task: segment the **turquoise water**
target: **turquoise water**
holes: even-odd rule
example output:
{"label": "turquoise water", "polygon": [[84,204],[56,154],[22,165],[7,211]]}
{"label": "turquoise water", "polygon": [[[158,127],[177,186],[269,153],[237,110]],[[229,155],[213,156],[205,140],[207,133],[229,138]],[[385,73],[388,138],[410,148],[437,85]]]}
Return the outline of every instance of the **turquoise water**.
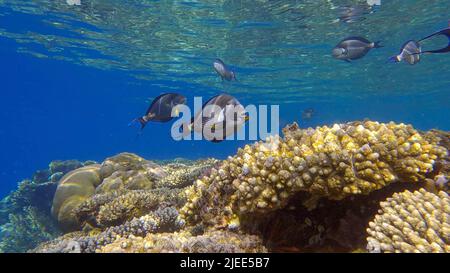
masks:
{"label": "turquoise water", "polygon": [[[194,96],[210,97],[221,92],[228,92],[245,104],[280,104],[280,125],[299,120],[304,127],[365,119],[411,123],[419,129],[449,129],[450,54],[425,55],[418,65],[385,63],[388,58],[397,53],[404,42],[411,39],[419,39],[447,26],[450,18],[450,1],[381,1],[381,5],[369,6],[366,1],[216,1],[119,1],[81,0],[81,6],[69,6],[65,0],[39,1],[22,1],[0,0],[0,69],[2,81],[0,144],[0,194],[3,195],[16,186],[17,181],[31,176],[34,170],[46,167],[49,162],[56,159],[102,160],[106,157],[125,151],[134,152],[151,159],[215,157],[224,158],[249,141],[229,141],[218,144],[205,142],[176,142],[169,137],[170,124],[156,124],[147,127],[142,137],[135,140],[136,131],[126,126],[130,120],[143,114],[152,98],[164,92],[182,92],[191,103]],[[372,50],[362,59],[349,63],[333,59],[330,51],[339,41],[348,36],[362,36],[372,41],[380,41],[385,47]],[[238,82],[221,82],[210,65],[215,58],[222,58],[237,74]],[[423,45],[431,48],[447,45],[446,39],[437,37]],[[309,107],[316,111],[311,120],[301,121],[301,112]]]}

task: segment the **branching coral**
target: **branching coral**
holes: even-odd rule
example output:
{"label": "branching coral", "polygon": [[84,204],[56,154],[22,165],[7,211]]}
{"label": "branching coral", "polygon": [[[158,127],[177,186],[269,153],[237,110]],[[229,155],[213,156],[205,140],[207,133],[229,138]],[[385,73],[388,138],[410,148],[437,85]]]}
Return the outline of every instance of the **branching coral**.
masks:
{"label": "branching coral", "polygon": [[164,168],[168,174],[157,182],[157,187],[178,188],[182,188],[193,184],[194,181],[213,166],[219,162],[214,159],[209,159],[207,160],[199,160],[189,164],[183,164],[179,163],[173,164],[167,164]]}
{"label": "branching coral", "polygon": [[75,209],[75,213],[80,222],[86,221],[93,226],[107,227],[109,226],[118,225],[135,217],[139,217],[155,210],[163,204],[179,207],[183,205],[186,199],[183,191],[179,189],[174,189],[160,188],[151,190],[140,190],[121,192],[115,192],[104,194],[95,195],[88,199]]}
{"label": "branching coral", "polygon": [[100,232],[94,230],[87,234],[79,232],[69,233],[62,237],[50,242],[41,245],[32,252],[94,252],[101,247],[111,243],[120,238],[127,238],[131,236],[145,236],[150,233],[161,232],[173,232],[179,230],[185,223],[179,218],[178,211],[172,207],[160,207],[157,210],[139,218],[135,218],[121,225],[108,228]]}
{"label": "branching coral", "polygon": [[370,252],[422,252],[426,253],[437,252],[450,252],[450,199],[447,193],[441,191],[436,195],[423,189],[414,192],[406,191],[401,193],[397,193],[380,204],[381,206],[379,213],[369,225],[367,231],[370,236],[367,239],[368,243],[367,248]]}
{"label": "branching coral", "polygon": [[396,181],[422,181],[432,172],[434,163],[439,159],[447,156],[447,150],[434,142],[429,142],[417,131],[409,125],[390,123],[386,124],[369,121],[338,125],[319,127],[315,129],[300,130],[295,123],[283,129],[285,138],[271,137],[265,142],[258,142],[251,146],[248,145],[238,151],[237,155],[228,159],[216,170],[212,170],[211,175],[196,181],[187,193],[189,201],[182,211],[183,217],[191,223],[200,221],[218,226],[234,226],[239,224],[239,216],[251,213],[265,213],[284,207],[290,198],[299,191],[307,191],[311,198],[304,204],[313,209],[318,198],[325,197],[336,201],[353,194],[368,194]]}

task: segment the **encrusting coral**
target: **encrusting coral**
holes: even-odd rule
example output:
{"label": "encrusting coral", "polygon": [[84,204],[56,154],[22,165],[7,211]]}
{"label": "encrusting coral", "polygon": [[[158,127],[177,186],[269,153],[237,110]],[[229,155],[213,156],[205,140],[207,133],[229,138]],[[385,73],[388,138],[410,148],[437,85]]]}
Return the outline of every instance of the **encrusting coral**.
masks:
{"label": "encrusting coral", "polygon": [[381,208],[378,215],[369,224],[367,231],[369,233],[367,248],[370,252],[420,252],[424,253],[441,252],[450,252],[450,199],[447,193],[440,191],[437,195],[421,189],[415,192],[407,191],[396,193],[385,201],[380,203]]}
{"label": "encrusting coral", "polygon": [[335,125],[331,128],[326,126],[301,130],[296,123],[283,129],[285,138],[271,137],[265,142],[258,142],[251,146],[247,145],[238,151],[237,155],[224,161],[220,167],[211,171],[211,175],[196,181],[188,191],[188,202],[181,211],[183,217],[191,224],[201,221],[208,225],[236,227],[242,215],[266,213],[284,207],[292,196],[301,191],[306,191],[311,195],[303,204],[313,209],[319,198],[324,197],[333,200],[340,200],[347,196],[358,194],[368,194],[397,181],[405,181],[414,182],[423,181],[432,170],[435,162],[447,156],[447,150],[435,142],[430,142],[410,125],[390,123],[386,124],[369,121]]}
{"label": "encrusting coral", "polygon": [[122,238],[117,240],[113,243],[100,248],[97,252],[102,253],[177,253],[181,252],[188,253],[260,253],[267,252],[261,241],[257,236],[234,233],[226,231],[213,231],[199,236],[194,236],[185,232],[172,233],[152,234],[150,233],[144,237],[129,236],[128,238]]}

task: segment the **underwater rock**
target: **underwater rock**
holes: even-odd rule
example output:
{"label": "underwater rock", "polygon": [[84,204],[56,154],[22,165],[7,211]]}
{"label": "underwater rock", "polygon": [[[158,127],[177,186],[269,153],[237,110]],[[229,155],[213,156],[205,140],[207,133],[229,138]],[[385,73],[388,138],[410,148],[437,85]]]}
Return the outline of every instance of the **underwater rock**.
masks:
{"label": "underwater rock", "polygon": [[435,162],[448,156],[446,148],[428,140],[410,125],[367,121],[335,125],[331,128],[326,126],[301,130],[296,123],[283,129],[284,139],[277,136],[269,138],[266,142],[258,142],[251,146],[247,145],[238,151],[236,155],[225,160],[220,167],[211,171],[211,175],[196,181],[188,191],[188,202],[180,212],[190,225],[198,222],[217,227],[223,227],[240,222],[240,216],[251,214],[264,214],[284,207],[295,194],[301,191],[309,193],[309,198],[302,201],[304,205],[313,210],[320,198],[339,200],[352,195],[367,194],[383,188],[392,183],[401,181],[414,182],[424,181],[432,173]]}
{"label": "underwater rock", "polygon": [[390,198],[380,204],[381,208],[367,229],[368,235],[369,233],[367,248],[370,252],[400,252],[404,253],[417,252],[427,253],[438,252],[450,253],[450,199],[447,193],[441,191],[437,195],[421,189],[418,191],[405,191],[400,193],[396,193]]}

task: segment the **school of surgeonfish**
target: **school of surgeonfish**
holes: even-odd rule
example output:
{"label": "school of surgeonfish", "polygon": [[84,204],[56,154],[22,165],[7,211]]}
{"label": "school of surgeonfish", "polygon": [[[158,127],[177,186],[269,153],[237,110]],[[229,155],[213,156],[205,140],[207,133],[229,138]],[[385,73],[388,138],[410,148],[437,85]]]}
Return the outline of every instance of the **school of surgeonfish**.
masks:
{"label": "school of surgeonfish", "polygon": [[[220,142],[237,132],[249,119],[244,108],[237,99],[227,94],[220,94],[210,99],[202,106],[202,110],[195,115],[188,124],[184,124],[182,128],[184,135],[194,132],[200,133],[208,140],[214,142]],[[417,64],[421,58],[421,54],[447,53],[450,52],[450,20],[449,26],[445,29],[433,33],[417,41],[413,40],[409,40],[402,45],[399,54],[390,57],[388,61],[397,63],[404,61],[412,65]],[[153,100],[144,116],[134,119],[132,123],[137,122],[141,125],[142,131],[148,122],[167,122],[173,119],[173,115],[178,116],[178,106],[186,104],[186,98],[182,95],[174,93],[167,93],[159,96]],[[337,44],[332,51],[332,56],[337,59],[349,62],[355,60],[363,58],[371,49],[383,47],[379,42],[372,42],[362,37],[348,37]],[[232,81],[237,80],[235,72],[230,69],[221,59],[215,59],[213,63],[213,67],[222,80]],[[449,40],[447,46],[439,49],[422,51],[421,42],[425,41],[431,38],[440,35],[445,35]],[[311,108],[302,111],[302,119],[306,120],[311,119],[315,111]]]}
{"label": "school of surgeonfish", "polygon": [[188,134],[194,131],[201,134],[208,140],[214,142],[220,142],[224,140],[229,136],[239,131],[242,126],[248,121],[248,117],[242,104],[235,98],[227,94],[221,94],[211,98],[203,105],[201,110],[191,119],[190,123],[183,127],[183,134]]}

